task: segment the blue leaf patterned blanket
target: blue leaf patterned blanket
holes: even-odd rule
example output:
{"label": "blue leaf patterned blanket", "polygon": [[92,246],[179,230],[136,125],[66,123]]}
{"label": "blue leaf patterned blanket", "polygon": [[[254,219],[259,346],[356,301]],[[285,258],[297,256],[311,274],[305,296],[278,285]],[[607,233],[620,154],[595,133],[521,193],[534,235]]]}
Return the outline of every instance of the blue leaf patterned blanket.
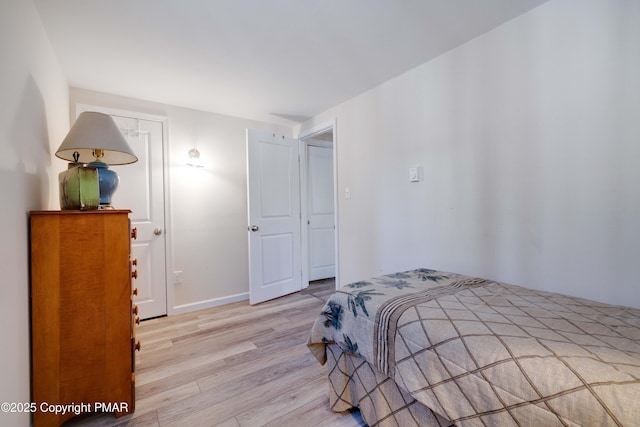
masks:
{"label": "blue leaf patterned blanket", "polygon": [[462,275],[425,269],[418,269],[345,285],[331,296],[313,325],[308,347],[322,364],[326,361],[325,346],[334,342],[345,352],[361,357],[392,379],[412,396],[439,415],[459,425],[640,425],[640,310],[603,304],[583,299],[529,289]]}

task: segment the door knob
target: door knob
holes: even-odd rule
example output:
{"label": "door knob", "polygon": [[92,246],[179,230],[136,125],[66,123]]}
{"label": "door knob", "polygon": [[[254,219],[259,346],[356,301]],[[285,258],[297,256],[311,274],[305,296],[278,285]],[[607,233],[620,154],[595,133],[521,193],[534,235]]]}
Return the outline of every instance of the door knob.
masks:
{"label": "door knob", "polygon": [[249,227],[249,230],[253,232],[257,232],[259,230],[259,226],[255,225],[253,225]]}
{"label": "door knob", "polygon": [[158,236],[162,234],[163,230],[160,228],[155,228],[154,230],[154,234]]}

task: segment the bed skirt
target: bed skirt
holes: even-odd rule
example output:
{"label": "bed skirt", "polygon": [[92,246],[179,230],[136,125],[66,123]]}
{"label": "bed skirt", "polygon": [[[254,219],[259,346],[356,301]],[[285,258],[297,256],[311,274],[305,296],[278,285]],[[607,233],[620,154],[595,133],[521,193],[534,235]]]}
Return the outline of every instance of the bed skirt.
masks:
{"label": "bed skirt", "polygon": [[336,412],[343,412],[355,407],[359,408],[363,419],[371,427],[389,427],[393,426],[406,427],[414,426],[419,427],[446,427],[452,424],[412,398],[409,394],[399,388],[396,383],[362,358],[344,352],[335,344],[329,344],[327,348],[327,364],[329,383],[329,399],[331,409]]}

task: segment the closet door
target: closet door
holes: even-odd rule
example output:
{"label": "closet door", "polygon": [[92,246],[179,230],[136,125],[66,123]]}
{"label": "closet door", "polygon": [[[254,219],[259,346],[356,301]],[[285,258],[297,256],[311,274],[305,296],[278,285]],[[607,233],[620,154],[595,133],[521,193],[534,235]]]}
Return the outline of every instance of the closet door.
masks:
{"label": "closet door", "polygon": [[308,223],[309,249],[309,281],[335,277],[335,244],[333,166],[333,147],[326,145],[314,145],[308,144],[307,149]]}
{"label": "closet door", "polygon": [[120,183],[113,197],[113,207],[131,209],[132,227],[137,230],[137,240],[132,243],[132,258],[137,260],[138,276],[136,280],[137,294],[134,300],[139,310],[139,316],[142,320],[167,314],[167,279],[166,258],[167,239],[165,228],[164,171],[164,118],[88,105],[76,105],[77,114],[83,111],[96,111],[111,115],[118,127],[138,158],[136,163],[109,167],[117,172],[120,178]]}

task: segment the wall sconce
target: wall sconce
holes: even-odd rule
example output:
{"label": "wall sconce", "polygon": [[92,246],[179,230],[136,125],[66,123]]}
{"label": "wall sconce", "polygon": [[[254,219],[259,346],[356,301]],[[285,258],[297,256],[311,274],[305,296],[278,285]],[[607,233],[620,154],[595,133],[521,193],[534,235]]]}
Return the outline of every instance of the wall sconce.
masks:
{"label": "wall sconce", "polygon": [[188,159],[187,166],[198,168],[203,168],[204,166],[200,158],[200,152],[196,149],[198,148],[193,148],[189,150],[188,155],[189,161]]}

